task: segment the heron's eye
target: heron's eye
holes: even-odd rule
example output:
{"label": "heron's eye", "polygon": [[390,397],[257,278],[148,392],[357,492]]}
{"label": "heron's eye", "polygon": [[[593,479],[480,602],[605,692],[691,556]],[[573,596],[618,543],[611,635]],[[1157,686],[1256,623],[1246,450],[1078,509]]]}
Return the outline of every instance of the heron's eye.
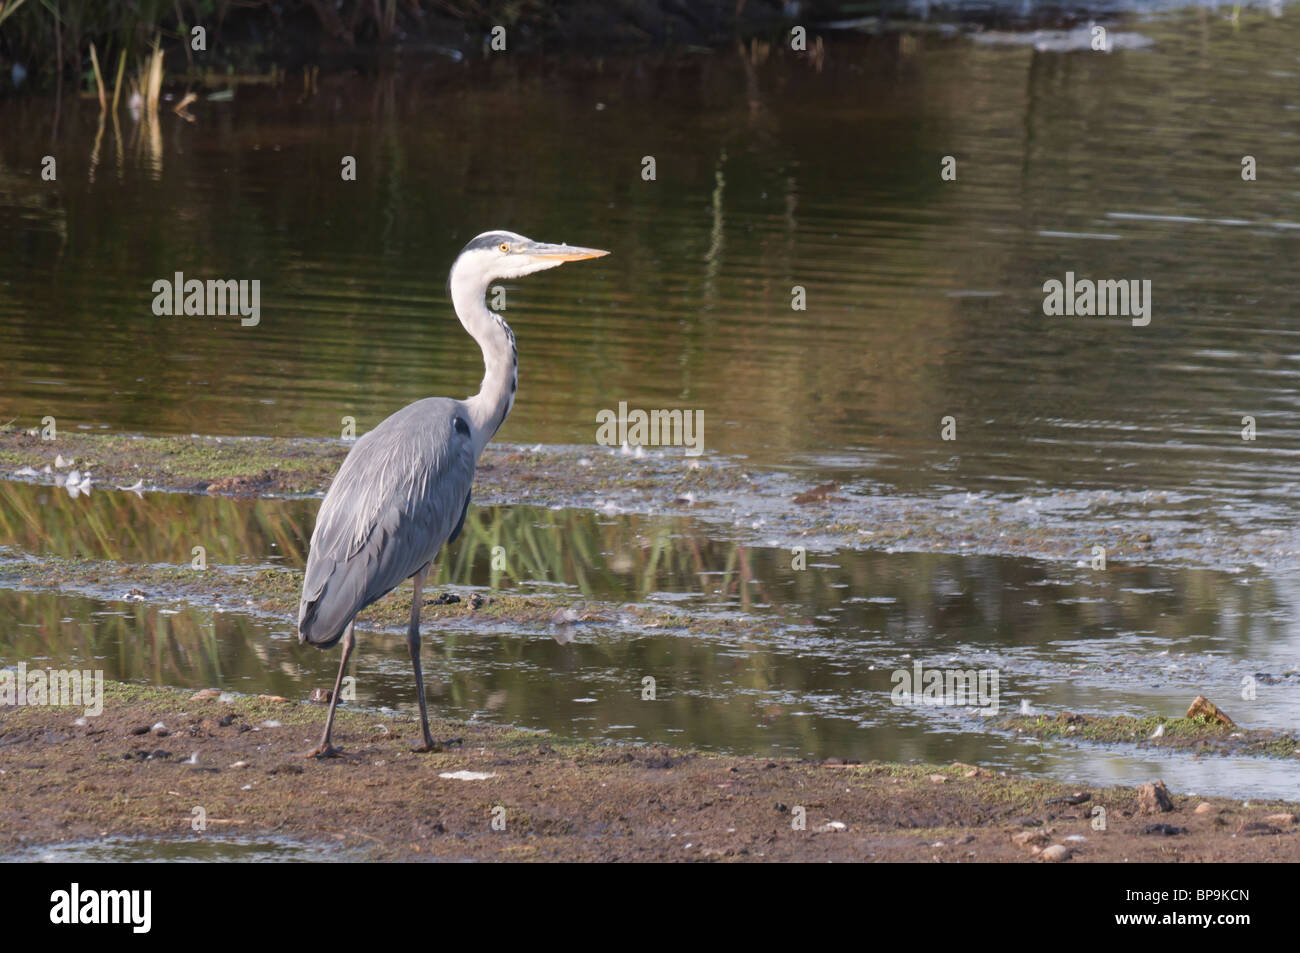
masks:
{"label": "heron's eye", "polygon": [[509,244],[503,241],[499,246],[499,250],[504,253],[508,252],[510,248]]}

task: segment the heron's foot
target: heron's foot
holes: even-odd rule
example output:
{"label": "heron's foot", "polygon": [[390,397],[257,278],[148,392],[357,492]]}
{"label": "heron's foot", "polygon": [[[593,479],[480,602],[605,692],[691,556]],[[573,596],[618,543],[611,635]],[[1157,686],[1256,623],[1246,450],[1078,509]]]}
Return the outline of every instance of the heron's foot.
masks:
{"label": "heron's foot", "polygon": [[430,736],[426,736],[423,744],[422,744],[411,749],[416,753],[437,753],[442,752],[450,747],[462,745],[464,740],[463,738],[454,738],[443,741],[437,741]]}
{"label": "heron's foot", "polygon": [[316,748],[304,754],[305,758],[315,758],[320,759],[341,757],[343,753],[341,749],[330,744],[321,744]]}

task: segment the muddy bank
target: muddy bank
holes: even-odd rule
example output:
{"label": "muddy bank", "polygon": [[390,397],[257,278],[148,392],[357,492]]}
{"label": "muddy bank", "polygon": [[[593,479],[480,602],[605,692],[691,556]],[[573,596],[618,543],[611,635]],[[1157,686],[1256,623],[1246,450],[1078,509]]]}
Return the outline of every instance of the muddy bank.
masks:
{"label": "muddy bank", "polygon": [[[1022,494],[956,493],[925,495],[903,493],[864,474],[818,484],[798,472],[755,466],[742,459],[717,456],[690,458],[677,451],[621,451],[603,447],[519,446],[492,444],[485,451],[475,480],[474,503],[577,507],[608,513],[687,515],[718,528],[726,537],[759,545],[826,551],[839,549],[1005,555],[1093,565],[1102,546],[1108,571],[1135,565],[1179,565],[1205,568],[1291,570],[1300,568],[1300,530],[1260,525],[1247,510],[1203,509],[1204,503],[1171,492],[1057,491]],[[145,437],[72,433],[47,442],[27,431],[0,432],[0,478],[56,484],[75,468],[83,479],[90,470],[90,490],[123,487],[246,496],[323,494],[349,447],[340,441],[269,438]]]}
{"label": "muddy bank", "polygon": [[[335,733],[346,754],[328,762],[304,758],[323,722],[323,707],[268,698],[214,697],[109,683],[103,713],[77,725],[78,709],[0,706],[0,855],[38,845],[119,836],[198,840],[230,834],[327,843],[383,859],[574,860],[1040,861],[1045,847],[1061,846],[1069,861],[1300,861],[1294,804],[1173,797],[1173,811],[1142,814],[1135,790],[1078,787],[999,776],[973,765],[838,764],[717,756],[660,747],[592,745],[484,725],[434,723],[434,736],[446,742],[442,753],[413,754],[419,724],[401,716],[342,711]],[[1094,806],[1105,808],[1105,830],[1094,829]],[[206,819],[206,831],[193,830],[197,807]]]}
{"label": "muddy bank", "polygon": [[1197,755],[1240,755],[1294,759],[1300,756],[1300,737],[1297,733],[1265,729],[1251,729],[1213,724],[1201,718],[1136,717],[1123,715],[1101,717],[1074,713],[1060,713],[1053,716],[1014,716],[999,723],[1001,728],[1045,740],[1083,741],[1104,744],[1132,744],[1140,747],[1173,750]]}

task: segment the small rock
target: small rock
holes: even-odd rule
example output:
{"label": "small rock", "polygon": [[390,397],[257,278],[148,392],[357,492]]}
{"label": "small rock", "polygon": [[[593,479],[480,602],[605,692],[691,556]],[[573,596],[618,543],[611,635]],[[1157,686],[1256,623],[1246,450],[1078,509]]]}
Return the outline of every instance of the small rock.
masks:
{"label": "small rock", "polygon": [[325,704],[329,704],[332,697],[332,690],[318,687],[312,690],[309,696],[309,702]]}
{"label": "small rock", "polygon": [[276,695],[271,695],[261,694],[257,696],[259,700],[271,702],[283,703],[287,703],[288,699],[282,696]]}
{"label": "small rock", "polygon": [[1231,728],[1236,727],[1232,719],[1223,712],[1213,703],[1208,700],[1203,696],[1198,695],[1189,707],[1185,717],[1191,719],[1203,715],[1207,721]]}
{"label": "small rock", "polygon": [[1194,813],[1197,814],[1206,814],[1214,812],[1214,807],[1208,802],[1202,802],[1196,806]]}
{"label": "small rock", "polygon": [[141,726],[131,729],[130,734],[136,736],[145,735],[151,730],[150,726],[144,725],[146,726]]}
{"label": "small rock", "polygon": [[1292,813],[1279,813],[1265,816],[1265,822],[1276,825],[1290,825],[1296,823],[1296,816]]}
{"label": "small rock", "polygon": [[476,593],[471,596],[469,602],[470,608],[476,610],[480,608],[489,601],[480,595]]}
{"label": "small rock", "polygon": [[1162,780],[1141,785],[1137,788],[1139,812],[1143,814],[1153,814],[1167,812],[1174,810],[1174,804]]}
{"label": "small rock", "polygon": [[221,694],[218,689],[210,688],[205,688],[195,693],[190,697],[189,701],[203,701],[218,698]]}
{"label": "small rock", "polygon": [[240,760],[233,763],[228,767],[231,769],[242,769],[248,767],[248,762]]}
{"label": "small rock", "polygon": [[149,729],[152,734],[158,737],[166,737],[171,733],[161,721],[156,723]]}
{"label": "small rock", "polygon": [[1047,844],[1050,839],[1047,834],[1041,831],[1028,830],[1014,834],[1011,838],[1013,842],[1019,846],[1039,846]]}
{"label": "small rock", "polygon": [[830,821],[818,828],[818,832],[827,833],[838,833],[847,830],[847,825],[842,822],[834,821]]}
{"label": "small rock", "polygon": [[941,774],[932,774],[928,776],[928,780],[933,783],[946,783],[947,777]]}
{"label": "small rock", "polygon": [[1069,859],[1071,855],[1071,851],[1068,847],[1059,844],[1045,848],[1039,856],[1042,861],[1050,863],[1056,863],[1065,861]]}

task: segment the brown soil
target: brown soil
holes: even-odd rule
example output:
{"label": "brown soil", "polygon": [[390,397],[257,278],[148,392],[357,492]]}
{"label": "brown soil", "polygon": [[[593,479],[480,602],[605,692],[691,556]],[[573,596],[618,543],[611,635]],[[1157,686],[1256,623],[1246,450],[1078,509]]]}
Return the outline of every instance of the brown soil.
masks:
{"label": "brown soil", "polygon": [[[163,689],[107,685],[104,713],[77,727],[78,710],[43,707],[0,708],[0,855],[34,845],[124,835],[179,839],[241,835],[333,844],[381,859],[573,860],[1038,861],[1042,845],[1065,845],[1071,861],[1298,861],[1300,845],[1291,804],[1208,799],[1209,811],[1193,811],[1200,801],[1174,796],[1175,811],[1156,815],[1138,814],[1136,792],[1003,777],[978,767],[817,763],[721,756],[657,747],[594,745],[490,726],[436,723],[435,737],[461,740],[437,754],[412,753],[419,726],[404,717],[341,711],[335,738],[346,754],[328,761],[301,757],[315,742],[325,714],[322,706],[243,696],[229,703]],[[486,781],[440,778],[457,770],[490,773]],[[1106,808],[1107,830],[1091,829],[1093,805]],[[207,812],[207,832],[190,829],[196,805]],[[166,736],[135,733],[159,722],[167,726]],[[806,830],[793,829],[799,807],[806,811]],[[1182,833],[1142,832],[1161,823]],[[505,830],[493,830],[493,816],[505,816]],[[197,751],[198,765],[182,763]]]}

